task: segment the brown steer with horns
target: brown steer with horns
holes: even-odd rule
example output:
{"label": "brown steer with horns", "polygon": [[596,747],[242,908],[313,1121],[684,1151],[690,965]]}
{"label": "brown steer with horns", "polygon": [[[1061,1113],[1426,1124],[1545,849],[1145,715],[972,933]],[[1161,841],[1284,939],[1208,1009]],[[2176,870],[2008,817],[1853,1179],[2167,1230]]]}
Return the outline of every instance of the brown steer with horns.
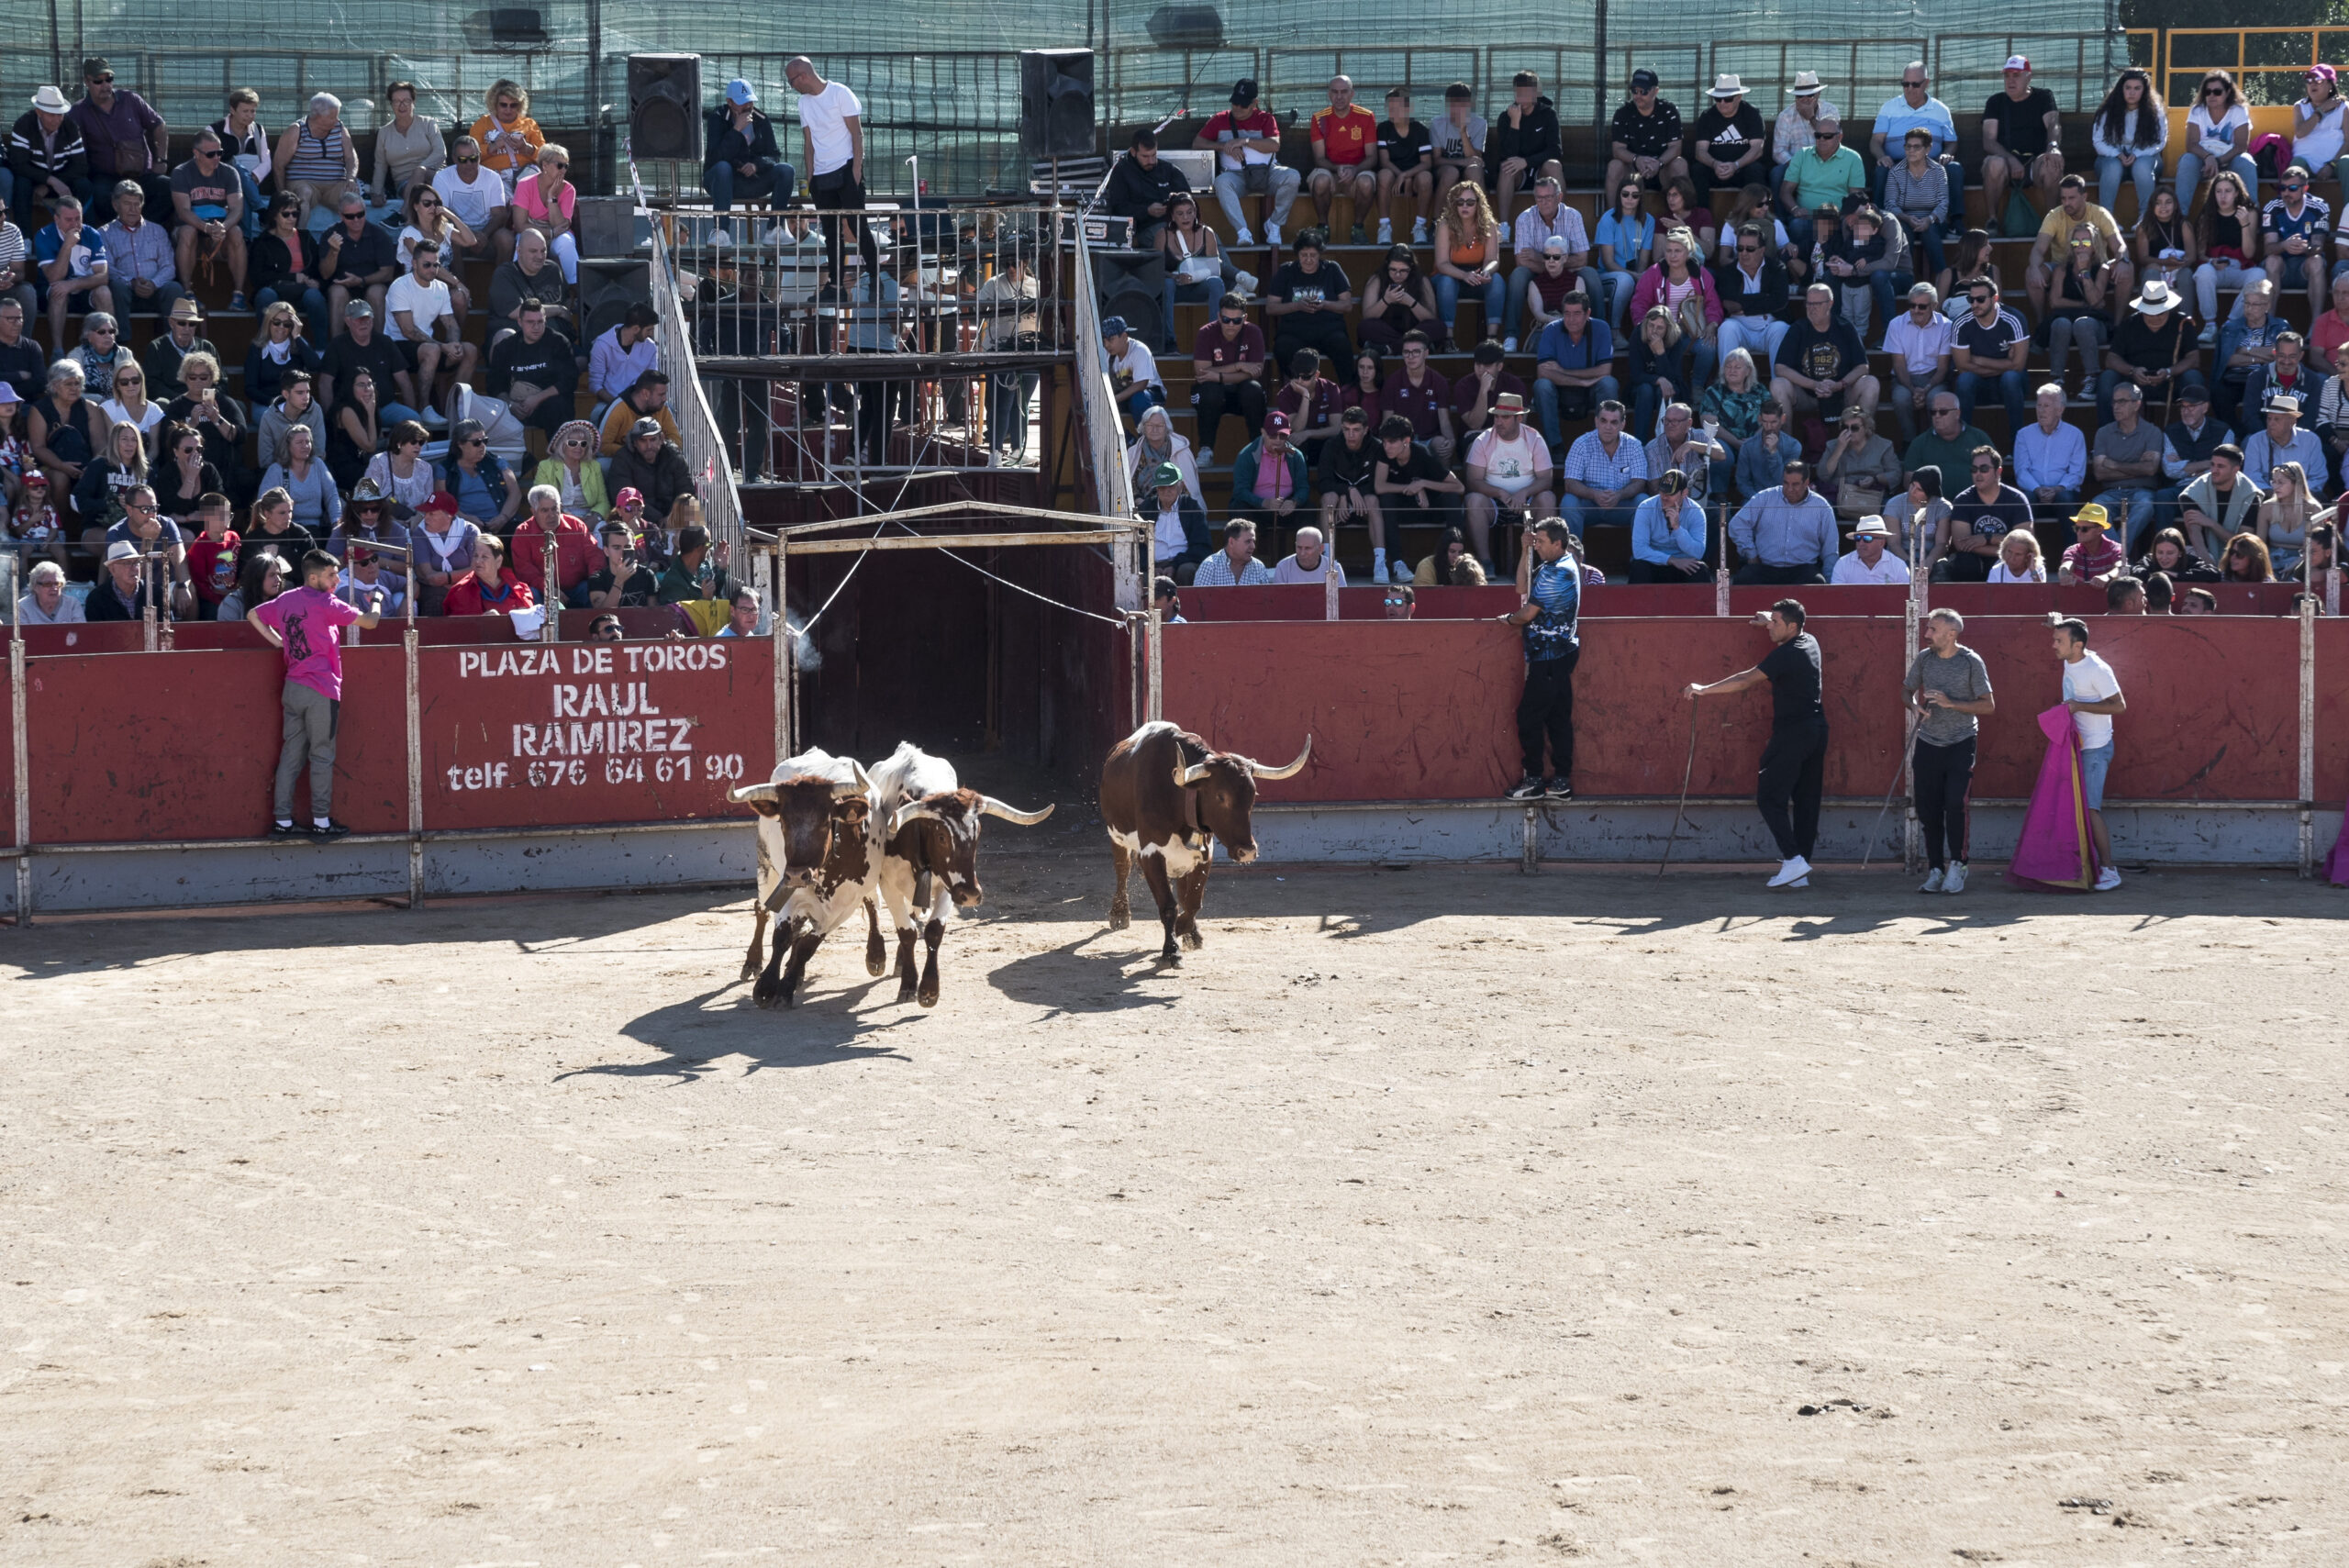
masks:
{"label": "brown steer with horns", "polygon": [[1295,762],[1282,768],[1266,767],[1243,755],[1214,751],[1198,737],[1163,721],[1147,724],[1112,749],[1103,767],[1100,798],[1101,815],[1114,848],[1115,883],[1109,919],[1112,929],[1130,925],[1127,883],[1137,858],[1158,906],[1165,934],[1162,960],[1179,961],[1178,940],[1194,951],[1203,945],[1197,924],[1213,841],[1219,839],[1237,863],[1252,862],[1257,852],[1252,820],[1257,781],[1291,779],[1306,766],[1313,742],[1309,734]]}
{"label": "brown steer with horns", "polygon": [[[855,761],[813,751],[779,763],[773,781],[732,790],[729,799],[756,812],[758,860],[754,932],[741,976],[759,975],[752,995],[761,1007],[792,1005],[810,957],[825,937],[874,893],[877,874],[866,840],[873,784]],[[770,911],[776,924],[771,952],[762,967],[761,946]],[[787,950],[790,964],[780,974]]]}

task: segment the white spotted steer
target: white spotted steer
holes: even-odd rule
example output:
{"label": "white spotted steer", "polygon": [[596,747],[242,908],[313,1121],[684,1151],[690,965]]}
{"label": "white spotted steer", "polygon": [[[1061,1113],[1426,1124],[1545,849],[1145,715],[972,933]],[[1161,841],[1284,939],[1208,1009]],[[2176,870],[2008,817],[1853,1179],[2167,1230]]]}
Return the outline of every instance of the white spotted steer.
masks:
{"label": "white spotted steer", "polygon": [[[917,998],[923,1007],[935,1006],[940,997],[939,952],[948,905],[969,907],[984,902],[975,863],[982,817],[991,816],[1026,827],[1041,823],[1052,814],[1052,805],[1033,812],[1021,812],[995,798],[962,787],[952,764],[902,741],[896,751],[874,768],[872,828],[880,895],[898,937],[899,1001]],[[928,950],[917,989],[913,953],[917,912],[925,913],[920,928]],[[877,975],[883,940],[874,916],[868,944],[868,968]]]}
{"label": "white spotted steer", "polygon": [[1235,862],[1245,864],[1257,856],[1252,817],[1258,780],[1287,780],[1305,768],[1313,742],[1309,733],[1297,758],[1285,768],[1268,768],[1241,754],[1213,751],[1200,738],[1164,721],[1147,723],[1112,750],[1104,764],[1099,795],[1102,818],[1113,845],[1115,882],[1109,918],[1110,929],[1126,929],[1130,923],[1128,880],[1136,859],[1157,903],[1165,935],[1161,959],[1178,962],[1177,939],[1194,951],[1203,944],[1197,923],[1214,840],[1220,839]]}
{"label": "white spotted steer", "polygon": [[[873,895],[875,877],[867,829],[873,808],[871,779],[854,760],[811,751],[779,763],[770,782],[735,789],[729,798],[755,811],[758,857],[754,930],[740,978],[758,976],[752,997],[763,1007],[793,1005],[809,959],[827,935]],[[762,946],[770,912],[776,924],[771,952],[762,965]],[[878,935],[868,947],[868,971],[881,973]],[[779,976],[787,947],[790,964]]]}

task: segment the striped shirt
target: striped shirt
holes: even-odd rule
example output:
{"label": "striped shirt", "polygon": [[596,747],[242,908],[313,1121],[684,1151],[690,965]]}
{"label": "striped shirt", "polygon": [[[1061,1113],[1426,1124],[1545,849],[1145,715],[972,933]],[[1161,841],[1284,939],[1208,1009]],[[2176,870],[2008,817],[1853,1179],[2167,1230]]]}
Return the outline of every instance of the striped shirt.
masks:
{"label": "striped shirt", "polygon": [[324,139],[311,132],[307,117],[297,123],[295,147],[284,170],[285,183],[333,183],[346,179],[345,153],[349,144],[348,130],[339,122]]}

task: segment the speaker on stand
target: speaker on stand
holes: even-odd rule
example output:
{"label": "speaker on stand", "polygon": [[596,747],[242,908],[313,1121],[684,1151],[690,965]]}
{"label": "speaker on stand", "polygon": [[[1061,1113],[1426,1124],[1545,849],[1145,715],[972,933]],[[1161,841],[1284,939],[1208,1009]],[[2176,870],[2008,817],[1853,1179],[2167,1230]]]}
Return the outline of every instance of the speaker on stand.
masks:
{"label": "speaker on stand", "polygon": [[1094,52],[1088,49],[1020,50],[1021,85],[1021,155],[1030,160],[1082,157],[1095,154],[1095,110]]}
{"label": "speaker on stand", "polygon": [[619,325],[630,306],[640,304],[649,307],[653,304],[649,259],[594,259],[583,257],[579,262],[578,296],[581,344],[590,344],[604,332]]}
{"label": "speaker on stand", "polygon": [[637,161],[661,161],[679,165],[674,175],[681,195],[691,186],[687,183],[697,180],[703,157],[703,124],[700,79],[701,57],[696,54],[642,53],[627,57],[627,95],[629,149]]}

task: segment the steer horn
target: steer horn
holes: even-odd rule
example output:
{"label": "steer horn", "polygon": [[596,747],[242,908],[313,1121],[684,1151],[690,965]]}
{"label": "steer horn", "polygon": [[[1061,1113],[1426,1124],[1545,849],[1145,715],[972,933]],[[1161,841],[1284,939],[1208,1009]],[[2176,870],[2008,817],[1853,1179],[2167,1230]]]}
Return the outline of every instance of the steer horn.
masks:
{"label": "steer horn", "polygon": [[891,817],[888,827],[888,837],[892,839],[913,820],[927,817],[935,817],[937,814],[918,800],[900,806]]}
{"label": "steer horn", "polygon": [[772,803],[776,799],[778,787],[774,782],[768,782],[742,786],[729,791],[728,799],[735,803],[744,803],[754,800],[764,800]]}
{"label": "steer horn", "polygon": [[832,787],[833,797],[837,799],[853,795],[870,796],[872,785],[869,776],[860,764],[852,761],[850,764],[855,775],[855,783],[835,782]]}
{"label": "steer horn", "polygon": [[1313,739],[1308,733],[1303,749],[1293,762],[1283,768],[1274,769],[1251,762],[1252,771],[1255,779],[1275,781],[1289,779],[1300,772],[1309,758]]}
{"label": "steer horn", "polygon": [[1022,812],[991,796],[982,795],[982,810],[985,815],[995,817],[1021,826],[1033,826],[1041,823],[1051,816],[1055,806],[1052,803],[1034,812]]}
{"label": "steer horn", "polygon": [[1205,763],[1186,767],[1178,763],[1174,773],[1174,782],[1178,788],[1193,787],[1204,782],[1210,775],[1210,764]]}

